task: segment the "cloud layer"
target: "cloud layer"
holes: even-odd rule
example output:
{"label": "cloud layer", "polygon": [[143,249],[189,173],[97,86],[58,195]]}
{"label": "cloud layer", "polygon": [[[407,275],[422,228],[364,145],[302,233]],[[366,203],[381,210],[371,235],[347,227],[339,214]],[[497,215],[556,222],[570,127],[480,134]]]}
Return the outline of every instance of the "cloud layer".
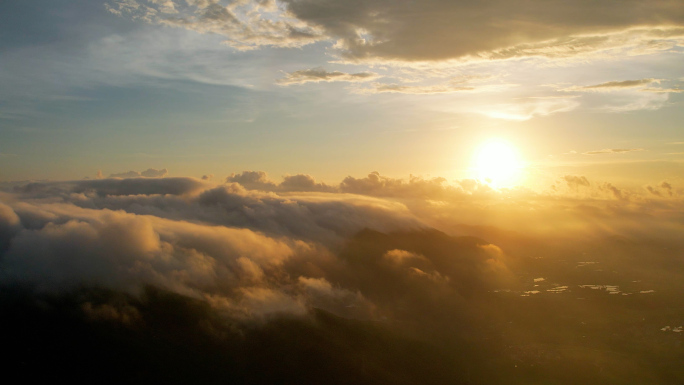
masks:
{"label": "cloud layer", "polygon": [[[396,383],[394,375],[415,376],[403,383],[441,383],[446,377],[460,382],[468,368],[486,383],[509,383],[512,374],[501,375],[503,368],[535,367],[525,378],[553,378],[571,385],[578,377],[563,380],[567,362],[584,368],[587,379],[638,377],[648,379],[680,367],[678,360],[643,361],[650,354],[672,357],[666,341],[653,348],[651,329],[673,323],[671,308],[680,308],[682,263],[674,257],[683,251],[682,189],[664,180],[636,192],[579,175],[563,175],[547,192],[494,188],[474,180],[448,181],[443,178],[392,178],[373,172],[364,177],[348,177],[333,187],[306,175],[288,175],[278,184],[258,170],[231,175],[223,185],[191,178],[120,178],[6,185],[0,195],[0,283],[5,325],[21,337],[10,339],[12,348],[48,346],[73,327],[85,341],[111,335],[119,343],[148,347],[157,354],[141,354],[164,363],[176,362],[159,351],[192,352],[221,367],[232,365],[220,378],[246,377],[245,383],[274,383],[286,377],[301,381],[302,373],[358,373],[359,378]],[[592,353],[597,345],[619,359],[596,369]],[[263,358],[275,350],[288,352],[294,363],[275,364]],[[328,353],[332,368],[309,365],[312,348],[317,355]],[[625,334],[631,350],[615,347],[615,328]],[[189,371],[195,378],[213,372],[199,361]],[[279,368],[262,381],[257,381],[264,368]],[[140,361],[120,365],[125,370],[139,367]],[[579,337],[591,331],[596,336],[586,343]],[[81,339],[70,337],[69,346],[79,346]],[[625,374],[623,369],[638,364],[638,370]],[[650,315],[655,321],[632,322]],[[37,333],[39,344],[25,337]],[[54,367],[72,368],[64,362]]]}
{"label": "cloud layer", "polygon": [[[258,319],[274,314],[307,314],[312,306],[344,315],[371,319],[377,317],[427,317],[448,297],[454,312],[462,308],[462,299],[512,281],[510,253],[524,253],[520,239],[533,238],[564,245],[568,239],[622,236],[638,239],[658,233],[668,245],[681,231],[681,191],[667,181],[645,186],[642,192],[623,189],[610,183],[591,181],[583,176],[565,175],[546,193],[523,190],[497,190],[473,179],[449,183],[443,178],[393,179],[374,172],[363,178],[347,177],[336,187],[317,182],[309,175],[288,175],[279,183],[272,182],[264,172],[250,171],[230,175],[222,186],[191,178],[135,178],[33,183],[7,187],[0,206],[0,284],[29,285],[40,291],[57,292],[83,286],[96,286],[136,293],[150,285],[204,301],[212,307],[242,319]],[[516,231],[519,235],[512,238],[499,231]],[[474,238],[451,236],[446,233],[478,236]],[[412,310],[401,316],[403,305]]]}
{"label": "cloud layer", "polygon": [[[565,175],[548,193],[536,193],[526,190],[496,190],[475,180],[463,180],[453,185],[442,178],[404,180],[385,177],[374,171],[364,178],[346,177],[337,187],[319,183],[307,175],[286,176],[278,185],[261,172],[245,172],[228,176],[226,184],[217,185],[190,178],[136,178],[34,183],[12,187],[0,206],[0,247],[2,251],[3,281],[27,281],[49,290],[76,285],[100,285],[133,291],[145,284],[156,285],[246,314],[305,311],[309,293],[357,301],[372,309],[375,288],[354,278],[355,271],[390,269],[382,273],[424,279],[462,293],[506,272],[504,252],[481,239],[470,243],[426,231],[432,226],[455,233],[461,224],[495,226],[553,238],[558,236],[620,233],[625,235],[656,231],[660,234],[673,234],[681,230],[675,208],[681,200],[681,191],[666,181],[645,188],[643,193],[622,189],[608,182],[593,182],[583,176]],[[444,248],[458,250],[459,267],[450,267],[441,251],[423,249],[422,242],[445,242]],[[365,245],[355,253],[343,252],[347,241],[361,235],[355,242]],[[356,259],[368,252],[376,256],[361,260]],[[371,244],[386,244],[375,251]],[[556,223],[554,230],[543,223]],[[416,243],[404,242],[414,236]]]}

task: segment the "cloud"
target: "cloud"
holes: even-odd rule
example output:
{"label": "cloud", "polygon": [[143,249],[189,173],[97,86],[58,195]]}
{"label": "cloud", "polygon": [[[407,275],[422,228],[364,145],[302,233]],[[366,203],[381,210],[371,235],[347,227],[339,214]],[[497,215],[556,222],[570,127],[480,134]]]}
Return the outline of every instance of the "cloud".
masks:
{"label": "cloud", "polygon": [[644,79],[617,81],[611,81],[593,85],[583,86],[575,86],[559,89],[564,92],[601,93],[610,93],[610,99],[595,97],[589,103],[598,110],[616,113],[640,110],[656,110],[665,106],[669,98],[669,93],[679,93],[681,90],[677,88],[655,87],[653,85],[661,84],[666,79],[645,78]]}
{"label": "cloud", "polygon": [[586,86],[576,86],[564,89],[564,91],[576,91],[599,92],[613,91],[617,90],[626,89],[642,88],[652,84],[658,84],[663,80],[661,79],[645,78],[647,79],[618,81],[612,81],[594,85]]}
{"label": "cloud", "polygon": [[[498,91],[517,86],[514,84],[508,84],[504,83],[494,84],[482,84],[488,81],[498,78],[492,75],[478,74],[458,74],[447,79],[441,84],[418,85],[410,84],[382,83],[375,82],[368,86],[355,88],[354,92],[362,94],[394,93],[411,94],[438,94],[462,92],[479,92]],[[428,77],[443,77],[452,73],[448,70],[444,70],[425,68],[421,68],[419,72],[415,69],[405,69],[398,71],[402,76],[402,80],[407,83],[414,83]]]}
{"label": "cloud", "polygon": [[584,187],[588,187],[590,186],[590,182],[588,180],[585,176],[580,176],[566,175],[562,177],[565,182],[566,182],[569,187],[573,188]]}
{"label": "cloud", "polygon": [[[370,363],[396,374],[395,351],[400,348],[418,358],[437,352],[445,360],[435,367],[420,365],[414,383],[426,383],[425,374],[444,367],[452,374],[455,350],[482,349],[472,362],[491,360],[493,352],[502,352],[506,364],[522,361],[517,353],[510,358],[510,347],[521,342],[503,337],[492,340],[492,330],[512,330],[546,346],[546,334],[538,336],[540,325],[561,325],[570,342],[586,331],[564,313],[548,312],[548,300],[588,317],[586,305],[596,305],[596,319],[603,319],[621,303],[589,298],[574,283],[602,279],[638,294],[640,290],[676,291],[681,280],[675,256],[683,250],[681,196],[665,193],[676,188],[669,183],[657,183],[660,197],[646,191],[634,192],[612,183],[566,174],[557,191],[546,193],[492,189],[474,180],[448,181],[438,178],[396,179],[372,172],[364,178],[347,177],[336,192],[248,190],[233,181],[219,186],[191,178],[138,178],[37,183],[0,192],[0,305],[7,321],[31,326],[7,328],[24,331],[13,346],[24,346],[32,335],[41,347],[50,344],[43,331],[55,331],[60,347],[65,339],[82,351],[73,336],[81,336],[88,346],[110,347],[82,333],[116,337],[116,346],[154,347],[154,361],[168,369],[166,358],[157,354],[170,346],[181,363],[203,351],[207,356],[188,366],[195,380],[202,361],[214,368],[238,362],[238,367],[270,367],[271,354],[292,353],[304,344],[302,357],[311,357],[312,347],[335,355],[323,359],[334,364],[335,374],[346,365],[364,372]],[[320,189],[312,176],[292,178],[290,188]],[[578,261],[598,261],[603,272],[573,267]],[[132,361],[115,367],[127,371],[130,364],[150,374],[137,355]],[[370,348],[383,350],[359,364],[358,354]],[[253,172],[246,175],[272,188],[264,173]],[[232,368],[216,378],[232,380],[236,369]],[[542,301],[523,302],[533,290]],[[568,289],[561,294],[548,291],[561,284]],[[462,364],[472,353],[466,352],[455,362]],[[440,373],[431,383],[443,383],[445,377]],[[587,298],[578,309],[578,294]],[[274,378],[281,379],[284,372],[279,368]],[[483,318],[494,325],[483,329]],[[369,383],[386,378],[373,375]],[[253,383],[274,383],[271,378]],[[542,275],[547,281],[531,282]],[[629,283],[642,278],[645,284]]]}
{"label": "cloud", "polygon": [[361,88],[356,91],[360,93],[371,93],[375,94],[380,93],[391,93],[414,94],[439,94],[446,93],[474,91],[477,88],[468,86],[446,85],[418,86],[413,86],[394,84],[388,84],[374,83],[372,88]]}
{"label": "cloud", "polygon": [[665,181],[664,181],[658,186],[661,188],[667,191],[668,195],[672,196],[673,194],[673,188],[671,184]]}
{"label": "cloud", "polygon": [[163,169],[159,170],[151,168],[141,172],[140,174],[142,177],[155,178],[160,178],[166,176],[168,173],[167,169]]}
{"label": "cloud", "polygon": [[207,181],[211,180],[214,176],[213,174],[206,174],[201,177],[202,180]]}
{"label": "cloud", "polygon": [[387,251],[384,255],[383,253],[383,258],[384,258],[393,263],[401,264],[411,259],[425,259],[425,257],[423,256],[409,251],[397,249]]}
{"label": "cloud", "polygon": [[[4,324],[18,336],[9,347],[50,345],[49,332],[59,336],[47,352],[64,351],[64,341],[100,362],[112,363],[82,346],[111,348],[93,335],[127,352],[150,348],[112,371],[138,370],[157,374],[141,360],[151,356],[160,372],[167,370],[169,357],[188,363],[191,378],[206,378],[203,370],[233,365],[217,379],[254,379],[253,367],[274,368],[283,352],[295,357],[278,368],[273,377],[258,377],[254,384],[279,382],[294,362],[304,362],[290,378],[301,379],[313,357],[323,355],[314,373],[340,373],[340,368],[372,374],[353,378],[350,382],[393,383],[402,367],[416,368],[407,383],[443,383],[446,377],[458,383],[466,369],[454,370],[454,362],[475,371],[494,356],[509,368],[521,363],[534,363],[545,380],[566,364],[562,351],[548,346],[548,333],[574,343],[587,331],[572,314],[602,321],[625,302],[587,295],[576,282],[602,280],[625,291],[665,293],[670,302],[682,283],[678,256],[684,249],[682,199],[671,182],[658,182],[652,190],[632,191],[612,183],[575,175],[563,175],[555,192],[494,190],[474,180],[447,181],[442,178],[392,178],[374,172],[362,178],[346,177],[334,192],[322,192],[312,176],[295,175],[287,189],[306,188],[314,191],[249,191],[234,181],[218,186],[191,178],[142,178],[33,183],[17,187],[4,185],[0,197],[0,295]],[[277,189],[263,172],[234,175]],[[541,350],[560,355],[551,365],[539,359]],[[634,328],[617,322],[606,327],[607,345],[616,327]],[[615,364],[613,373],[620,373],[631,358]],[[571,362],[593,369],[592,358]],[[549,312],[549,298],[565,312]],[[585,261],[597,262],[598,270],[581,267]],[[509,377],[502,376],[485,383],[506,383]],[[78,359],[78,373],[91,368]],[[596,340],[576,349],[595,349]],[[664,366],[659,360],[652,373],[659,374]],[[533,291],[540,301],[526,301]],[[55,356],[48,353],[45,362],[54,362]],[[236,377],[236,370],[244,370],[244,377]],[[532,350],[529,359],[519,352]],[[487,364],[482,375],[493,372]]]}
{"label": "cloud", "polygon": [[0,253],[4,252],[9,246],[10,241],[21,228],[21,221],[12,208],[0,202]]}
{"label": "cloud", "polygon": [[664,196],[671,197],[674,195],[673,186],[669,183],[667,181],[663,181],[655,187],[650,185],[645,186],[645,189],[650,193],[654,195],[659,197]]}
{"label": "cloud", "polygon": [[645,79],[618,81],[612,81],[594,85],[586,86],[575,86],[562,89],[561,91],[595,92],[610,92],[622,90],[637,90],[641,92],[656,93],[681,93],[683,90],[679,88],[665,88],[647,87],[654,84],[659,84],[665,80],[661,79],[647,78]]}
{"label": "cloud", "polygon": [[192,194],[204,188],[203,182],[192,178],[136,178],[116,179],[100,179],[69,182],[33,182],[12,187],[15,191],[34,197],[60,196],[65,197],[77,194],[107,196],[115,196],[141,194],[159,194],[182,195]]}
{"label": "cloud", "polygon": [[680,88],[645,88],[640,91],[646,92],[657,93],[679,93],[684,92],[684,90]]}
{"label": "cloud", "polygon": [[[489,280],[472,273],[487,261],[471,241],[463,243],[438,232],[423,232],[425,227],[398,203],[348,194],[314,193],[281,197],[272,192],[248,191],[234,183],[216,187],[188,178],[148,179],[141,178],[55,182],[16,189],[12,205],[0,205],[0,254],[0,284],[21,285],[28,284],[40,291],[59,292],[92,286],[138,294],[148,284],[203,301],[233,317],[249,319],[268,317],[273,314],[305,314],[310,304],[368,318],[378,302],[389,293],[399,291],[403,282],[419,289],[422,296],[428,296],[435,284],[443,290],[469,291]],[[130,309],[85,304],[84,311],[92,319],[136,323],[136,312]],[[383,281],[389,276],[397,276],[377,289],[355,279],[356,269],[361,269]],[[322,188],[307,177],[285,181],[314,190]],[[199,185],[204,190],[177,197],[178,185]],[[459,262],[448,261],[447,251],[464,250]],[[442,252],[420,246],[441,243]],[[395,260],[403,266],[398,271],[389,260]],[[347,246],[348,239],[356,239],[355,246]],[[452,284],[451,277],[459,278]]]}
{"label": "cloud", "polygon": [[614,149],[606,148],[608,149],[597,150],[585,152],[581,154],[589,155],[610,154],[621,154],[631,152],[640,151],[644,151],[644,149],[638,148],[618,148]]}
{"label": "cloud", "polygon": [[512,103],[493,104],[477,107],[474,111],[491,118],[518,121],[525,121],[540,116],[546,116],[557,113],[573,111],[580,106],[580,102],[575,98],[553,97],[539,97],[537,98],[521,98]]}
{"label": "cloud", "polygon": [[146,284],[156,285],[185,295],[200,298],[212,293],[229,293],[232,286],[240,286],[242,282],[253,283],[253,273],[245,271],[242,258],[246,258],[266,269],[292,255],[297,246],[244,229],[232,229],[221,227],[212,227],[106,210],[71,209],[60,214],[72,217],[65,222],[49,222],[38,230],[23,230],[13,238],[11,246],[3,257],[2,282],[28,282],[36,284],[40,290],[64,290],[82,285],[95,286],[137,292]]}
{"label": "cloud", "polygon": [[[206,302],[238,318],[262,318],[279,313],[304,314],[312,304],[341,313],[369,317],[379,311],[395,314],[399,305],[421,310],[450,293],[458,303],[460,296],[511,279],[507,247],[488,240],[452,237],[429,226],[462,233],[464,222],[485,228],[494,225],[532,235],[543,234],[551,239],[613,233],[633,234],[656,232],[664,236],[682,231],[676,215],[680,201],[671,183],[664,182],[645,190],[653,199],[604,181],[592,182],[586,176],[564,175],[554,193],[541,194],[523,190],[495,190],[472,179],[448,183],[444,178],[390,178],[374,172],[363,178],[346,177],[335,190],[304,175],[289,176],[279,185],[269,181],[263,172],[249,172],[231,176],[268,187],[271,191],[247,190],[234,181],[218,187],[192,178],[118,179],[31,183],[9,191],[0,205],[0,283],[30,283],[41,290],[58,291],[85,285],[97,285],[138,294],[144,285],[153,285]],[[124,318],[125,312],[93,306],[89,312],[94,317]],[[404,298],[408,286],[412,295]]]}
{"label": "cloud", "polygon": [[269,180],[267,174],[262,171],[244,171],[240,174],[233,173],[225,179],[227,183],[238,183],[244,187],[250,189],[254,189],[270,191],[276,188],[276,184]]}
{"label": "cloud", "polygon": [[134,307],[127,304],[105,304],[95,305],[91,302],[87,302],[82,305],[82,309],[88,318],[98,321],[114,321],[122,323],[129,326],[139,323],[142,318],[139,311]]}
{"label": "cloud", "polygon": [[269,179],[267,173],[260,171],[244,171],[240,174],[232,174],[226,178],[226,183],[238,183],[244,187],[251,190],[271,191],[292,192],[302,191],[319,192],[334,192],[338,189],[333,186],[329,186],[324,183],[317,183],[313,177],[305,174],[289,175],[284,176],[281,183],[277,184]]}
{"label": "cloud", "polygon": [[298,174],[296,175],[288,175],[284,176],[283,180],[278,186],[279,190],[284,191],[306,191],[329,192],[333,192],[337,191],[337,188],[321,183],[316,183],[315,179],[312,176],[303,174]]}
{"label": "cloud", "polygon": [[226,44],[241,50],[252,49],[264,46],[297,47],[323,40],[335,42],[334,48],[348,61],[382,61],[389,62],[436,61],[454,59],[488,60],[536,56],[550,58],[565,58],[601,54],[622,53],[640,54],[666,50],[682,42],[684,18],[675,3],[664,0],[656,0],[645,10],[637,0],[626,1],[619,9],[603,3],[579,3],[569,7],[557,1],[542,4],[524,5],[499,0],[487,3],[467,4],[442,0],[429,0],[420,4],[406,0],[394,1],[374,0],[357,3],[332,0],[319,1],[283,0],[279,2],[241,1],[224,6],[213,2],[136,2],[128,0],[114,2],[109,10],[149,22],[184,28],[200,32],[218,34],[226,37]]}
{"label": "cloud", "polygon": [[343,192],[376,196],[393,196],[434,197],[438,197],[444,194],[446,187],[445,185],[446,179],[442,178],[435,178],[426,180],[418,177],[411,177],[409,181],[381,176],[379,172],[373,172],[364,178],[356,178],[349,176],[344,179],[340,185],[340,190]]}
{"label": "cloud", "polygon": [[[368,197],[318,193],[330,187],[316,183],[310,176],[289,178],[286,186],[295,191],[282,191],[282,196],[268,190],[247,190],[239,184],[233,182],[220,186],[208,184],[192,178],[149,178],[89,180],[66,182],[29,183],[11,190],[29,199],[49,199],[87,209],[124,211],[139,215],[149,215],[174,220],[185,220],[220,226],[246,228],[273,235],[310,239],[323,243],[337,242],[367,227],[385,231],[421,227],[420,222],[411,216],[401,204]],[[40,215],[31,214],[32,221],[37,227],[45,226],[40,221]],[[266,178],[265,173],[251,172],[243,175]],[[294,192],[303,190],[305,195],[297,196]],[[276,184],[264,184],[268,187],[275,188]],[[48,216],[45,220],[55,220]]]}
{"label": "cloud", "polygon": [[329,72],[321,67],[303,70],[287,73],[285,78],[277,80],[277,84],[286,85],[302,84],[312,82],[335,82],[339,81],[344,82],[364,82],[371,81],[379,77],[377,73],[367,72],[353,73],[353,74],[336,71]]}
{"label": "cloud", "polygon": [[[302,20],[323,26],[328,33],[338,39],[337,44],[348,58],[357,60],[381,58],[387,60],[442,60],[455,58],[476,57],[491,59],[530,56],[565,57],[630,45],[645,45],[659,39],[664,41],[671,36],[680,37],[682,32],[669,31],[670,25],[682,25],[682,17],[673,4],[665,1],[659,1],[646,12],[639,11],[636,1],[625,4],[620,10],[600,4],[573,4],[571,12],[556,2],[523,6],[516,3],[497,1],[493,3],[468,5],[440,0],[429,1],[420,5],[407,1],[393,2],[389,5],[381,1],[370,1],[360,5],[341,7],[339,2],[330,0],[324,2],[302,1],[285,1],[291,12]],[[634,27],[659,24],[665,27],[638,30]],[[589,19],[578,15],[595,15]],[[406,18],[407,13],[414,17]]]}
{"label": "cloud", "polygon": [[164,168],[160,170],[150,168],[141,172],[134,171],[130,171],[121,173],[110,174],[109,178],[136,178],[140,177],[149,178],[162,178],[168,174],[168,170]]}
{"label": "cloud", "polygon": [[120,15],[125,15],[141,21],[186,29],[202,33],[216,34],[226,37],[225,44],[237,50],[244,51],[252,50],[264,46],[291,47],[300,47],[326,38],[319,27],[303,22],[279,7],[275,1],[242,1],[229,4],[225,6],[213,1],[144,1],[126,0],[124,1],[114,1],[106,7],[110,12]]}
{"label": "cloud", "polygon": [[605,183],[599,186],[599,190],[605,192],[610,196],[615,199],[622,200],[622,199],[626,199],[624,192],[620,189],[610,183]]}
{"label": "cloud", "polygon": [[637,94],[633,94],[620,98],[615,98],[613,102],[604,105],[599,107],[598,110],[616,113],[641,110],[657,110],[665,106],[669,98],[669,93],[657,92],[640,92]]}

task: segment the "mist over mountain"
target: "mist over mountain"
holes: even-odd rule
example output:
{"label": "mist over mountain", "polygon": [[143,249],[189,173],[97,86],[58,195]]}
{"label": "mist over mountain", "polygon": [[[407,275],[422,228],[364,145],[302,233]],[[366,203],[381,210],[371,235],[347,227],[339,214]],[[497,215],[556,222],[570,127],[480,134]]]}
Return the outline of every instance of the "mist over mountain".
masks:
{"label": "mist over mountain", "polygon": [[[338,192],[300,192],[248,190],[235,182],[219,185],[188,178],[138,179],[48,182],[6,186],[0,207],[2,342],[11,357],[5,361],[7,371],[38,381],[58,377],[76,382],[113,381],[165,383],[260,383],[525,384],[544,381],[552,383],[673,384],[684,380],[681,364],[684,297],[681,282],[683,242],[661,230],[677,226],[678,219],[660,222],[661,229],[638,229],[610,220],[602,221],[603,231],[542,228],[494,196],[487,197],[495,209],[477,205],[484,199],[466,195],[442,203],[439,214],[409,192],[389,198]],[[634,205],[668,207],[669,201],[583,200],[536,196],[535,201],[549,200],[546,213],[532,212],[533,217],[567,215],[569,201],[586,216],[575,220],[596,221],[603,209],[635,217],[641,211]],[[474,214],[444,216],[467,202],[482,217],[521,216],[520,226],[507,229],[465,222]],[[562,199],[564,210],[554,212]]]}

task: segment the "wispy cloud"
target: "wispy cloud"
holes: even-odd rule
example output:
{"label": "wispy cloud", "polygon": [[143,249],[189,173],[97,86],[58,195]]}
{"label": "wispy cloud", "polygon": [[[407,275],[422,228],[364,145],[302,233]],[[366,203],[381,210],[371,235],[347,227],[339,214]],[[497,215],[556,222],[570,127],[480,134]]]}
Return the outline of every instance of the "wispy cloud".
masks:
{"label": "wispy cloud", "polygon": [[573,86],[562,90],[567,91],[575,91],[598,92],[605,92],[624,89],[640,88],[652,84],[658,84],[663,80],[659,79],[647,78],[645,79],[617,81],[613,81],[587,86]]}
{"label": "wispy cloud", "polygon": [[597,150],[585,152],[581,154],[589,155],[612,154],[621,154],[631,152],[640,151],[644,151],[644,149],[638,148],[606,148],[608,149]]}
{"label": "wispy cloud", "polygon": [[593,85],[583,86],[573,86],[561,89],[561,91],[572,92],[612,92],[626,90],[634,90],[642,92],[667,94],[668,93],[679,93],[683,91],[682,89],[676,87],[672,88],[664,88],[652,87],[652,85],[659,84],[665,81],[664,79],[647,78],[643,79],[618,81],[611,81]]}
{"label": "wispy cloud", "polygon": [[453,84],[443,85],[415,86],[411,85],[390,84],[374,83],[371,87],[361,88],[354,91],[366,94],[391,93],[414,94],[436,94],[460,92],[468,92],[476,90],[476,88],[471,86],[451,85]]}
{"label": "wispy cloud", "polygon": [[478,108],[477,112],[492,118],[517,121],[523,121],[531,119],[538,116],[546,116],[557,113],[573,111],[580,106],[580,102],[574,97],[535,97],[531,98],[521,98],[512,102],[499,104],[485,105]]}
{"label": "wispy cloud", "polygon": [[370,72],[350,73],[346,73],[338,71],[327,71],[323,68],[319,67],[317,68],[295,71],[296,72],[287,73],[285,77],[278,80],[277,83],[281,85],[287,85],[302,84],[312,82],[316,83],[321,82],[364,82],[371,81],[378,78],[378,74]]}
{"label": "wispy cloud", "polygon": [[645,88],[640,91],[646,92],[659,93],[680,93],[684,92],[684,90],[679,88]]}
{"label": "wispy cloud", "polygon": [[[405,84],[375,82],[369,86],[356,88],[353,92],[365,94],[391,93],[412,94],[438,94],[462,92],[493,92],[502,91],[517,86],[516,84],[502,83],[485,83],[496,78],[490,75],[470,74],[460,74],[457,76],[453,76],[438,84],[414,84],[422,79],[414,73],[411,73],[412,77],[401,79],[405,81]],[[428,73],[428,77],[436,75]]]}

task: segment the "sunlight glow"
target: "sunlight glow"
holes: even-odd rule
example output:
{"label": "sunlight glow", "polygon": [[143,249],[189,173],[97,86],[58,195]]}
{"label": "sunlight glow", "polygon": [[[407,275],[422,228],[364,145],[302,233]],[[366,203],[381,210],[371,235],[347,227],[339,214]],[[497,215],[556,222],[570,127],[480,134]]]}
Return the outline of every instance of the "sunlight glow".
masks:
{"label": "sunlight glow", "polygon": [[507,142],[502,140],[490,140],[481,145],[476,152],[474,159],[474,169],[476,178],[495,187],[510,187],[518,183],[523,165],[516,148]]}

